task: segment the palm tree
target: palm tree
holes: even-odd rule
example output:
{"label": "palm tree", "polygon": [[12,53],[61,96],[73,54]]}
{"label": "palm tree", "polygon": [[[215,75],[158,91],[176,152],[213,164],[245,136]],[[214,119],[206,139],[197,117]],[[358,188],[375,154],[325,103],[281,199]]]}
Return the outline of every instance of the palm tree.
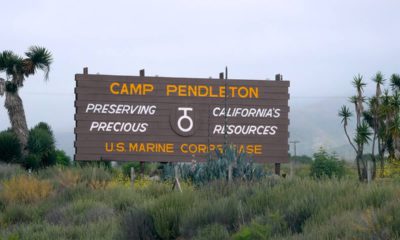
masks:
{"label": "palm tree", "polygon": [[5,82],[5,91],[6,95],[5,104],[5,108],[7,109],[11,124],[13,130],[17,136],[21,144],[23,150],[23,154],[26,154],[26,148],[28,136],[28,130],[22,100],[19,95],[18,91],[23,85],[25,78],[35,74],[37,70],[42,70],[45,74],[46,81],[50,70],[50,66],[53,60],[52,55],[46,48],[37,46],[31,46],[26,53],[25,51],[26,59],[15,54],[11,51],[3,51],[0,55],[0,72],[5,72],[7,78]]}
{"label": "palm tree", "polygon": [[[353,114],[350,111],[348,107],[344,105],[339,111],[338,116],[342,118],[342,122],[345,134],[349,142],[356,154],[356,163],[357,167],[358,175],[361,181],[360,159],[359,156],[359,145],[357,145],[357,148],[356,148],[351,139],[348,133],[347,128],[349,119],[351,118]],[[357,98],[354,96],[350,98],[350,101],[355,104],[357,110]]]}
{"label": "palm tree", "polygon": [[[349,99],[350,102],[354,104],[355,110],[355,114],[357,122],[356,127],[356,134],[353,140],[351,140],[348,134],[347,129],[348,120],[352,115],[348,108],[346,106],[342,106],[341,110],[340,110],[338,115],[342,118],[343,127],[347,138],[350,144],[356,153],[356,157],[355,162],[356,162],[359,179],[361,181],[366,180],[367,176],[366,177],[367,169],[366,163],[363,159],[363,153],[365,144],[371,140],[371,133],[369,129],[369,126],[365,118],[364,106],[363,105],[366,99],[363,95],[363,90],[366,85],[363,81],[363,76],[359,74],[353,78],[352,84],[356,88],[357,94]],[[360,167],[362,163],[362,168]]]}
{"label": "palm tree", "polygon": [[[379,112],[381,105],[381,100],[382,90],[381,88],[386,80],[383,75],[380,71],[376,73],[376,74],[372,79],[372,81],[376,83],[376,91],[375,96],[370,99],[369,106],[369,112],[371,116],[371,120],[369,123],[370,127],[373,129],[372,150],[373,172],[373,178],[375,178],[376,174],[376,167],[375,146],[376,140],[378,140],[378,152],[381,153],[382,149],[382,142],[380,138],[379,132],[380,132],[383,124],[380,124],[383,122],[381,121]],[[383,160],[384,159],[381,159],[381,164]],[[380,153],[379,156],[381,156]]]}
{"label": "palm tree", "polygon": [[360,118],[361,120],[361,116],[364,110],[363,105],[364,100],[365,100],[362,94],[363,94],[363,89],[366,85],[367,84],[363,82],[363,76],[359,74],[353,78],[353,86],[356,88],[357,92],[357,102],[356,106],[357,106],[356,110],[357,114],[357,125],[358,127],[361,123]]}
{"label": "palm tree", "polygon": [[347,130],[348,122],[350,118],[351,116],[352,118],[352,114],[347,106],[343,105],[338,114],[338,116],[342,118],[342,121],[341,121],[343,124],[345,134],[349,142],[355,151],[357,152],[357,150],[353,143],[352,142],[348,134]]}
{"label": "palm tree", "polygon": [[378,99],[381,96],[382,92],[381,87],[384,83],[387,80],[383,77],[385,76],[380,72],[377,72],[375,76],[372,79],[372,81],[376,83],[376,93],[375,95]]}
{"label": "palm tree", "polygon": [[398,74],[392,74],[390,81],[391,81],[391,82],[390,86],[391,85],[393,91],[399,91],[400,89],[400,75]]}

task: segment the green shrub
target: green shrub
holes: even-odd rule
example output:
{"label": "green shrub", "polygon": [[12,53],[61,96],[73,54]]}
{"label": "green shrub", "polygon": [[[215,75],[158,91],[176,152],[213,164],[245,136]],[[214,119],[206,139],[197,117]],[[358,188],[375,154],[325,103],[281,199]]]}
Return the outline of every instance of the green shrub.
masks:
{"label": "green shrub", "polygon": [[45,167],[53,165],[56,163],[56,158],[57,156],[55,150],[55,141],[53,133],[49,125],[45,123],[41,122],[29,131],[29,135],[28,140],[27,147],[30,154],[24,161],[25,168],[36,169],[41,167]]}
{"label": "green shrub", "polygon": [[34,217],[32,213],[32,209],[29,208],[29,206],[18,204],[12,204],[8,206],[7,207],[1,215],[1,223],[6,225],[11,224],[17,224],[25,222],[29,222],[33,220],[35,218]]}
{"label": "green shrub", "polygon": [[212,225],[208,225],[198,231],[197,235],[192,239],[194,240],[226,240],[230,239],[229,234],[226,228],[223,226],[219,224],[210,224]]}
{"label": "green shrub", "polygon": [[151,240],[155,240],[160,239],[155,228],[154,224],[153,219],[149,213],[143,209],[139,209],[133,208],[128,211],[123,215],[121,225],[121,232],[119,237],[118,235],[118,239],[132,239]]}
{"label": "green shrub", "polygon": [[269,226],[264,226],[256,223],[252,223],[251,225],[241,228],[240,231],[233,235],[232,239],[235,240],[265,240],[270,239],[271,231]]}
{"label": "green shrub", "polygon": [[18,139],[14,133],[10,130],[6,130],[8,131],[4,131],[0,132],[0,161],[8,163],[19,162],[21,155],[21,148],[20,143]]}
{"label": "green shrub", "polygon": [[34,154],[27,154],[29,155],[25,157],[24,164],[23,164],[26,169],[39,169],[41,166],[41,159],[38,155]]}
{"label": "green shrub", "polygon": [[80,177],[80,181],[85,184],[92,189],[104,189],[107,185],[112,179],[112,175],[111,172],[104,168],[98,167],[84,167],[80,168],[76,168],[79,170]]}
{"label": "green shrub", "polygon": [[362,237],[358,232],[356,223],[359,217],[359,211],[346,211],[344,212],[338,212],[333,214],[325,221],[316,223],[312,226],[308,226],[302,233],[298,235],[297,239],[307,240],[310,239],[371,239],[366,236]]}
{"label": "green shrub", "polygon": [[53,224],[65,226],[70,225],[80,225],[90,223],[95,223],[103,220],[109,218],[113,218],[114,214],[113,209],[104,203],[90,199],[91,198],[85,199],[83,198],[74,200],[63,206],[58,206],[55,204],[44,214],[44,218],[48,223]]}
{"label": "green shrub", "polygon": [[311,165],[311,171],[310,175],[315,178],[319,179],[325,177],[336,177],[340,178],[344,176],[345,170],[343,161],[339,161],[336,156],[332,154],[328,154],[325,150],[321,148],[318,152],[314,154],[314,160]]}
{"label": "green shrub", "polygon": [[361,206],[366,208],[369,207],[379,208],[382,207],[388,200],[389,202],[393,195],[393,189],[387,188],[389,187],[383,188],[382,188],[378,186],[371,186],[370,188],[365,191],[362,195],[362,199]]}
{"label": "green shrub", "polygon": [[393,200],[383,207],[381,211],[377,214],[378,222],[379,226],[385,226],[385,228],[386,232],[390,233],[392,239],[399,239],[400,235],[400,199],[398,198]]}
{"label": "green shrub", "polygon": [[[6,233],[0,233],[0,235],[3,235],[5,239],[18,239],[41,240],[51,240],[55,239],[59,240],[82,239],[120,239],[115,237],[118,226],[116,226],[116,219],[112,218],[109,218],[102,221],[97,222],[93,223],[89,223],[78,225],[55,225],[44,222],[36,222],[20,224],[14,229],[10,232]],[[11,238],[16,237],[18,238]]]}
{"label": "green shrub", "polygon": [[56,151],[55,149],[56,159],[56,163],[59,165],[65,166],[69,166],[71,163],[71,158],[67,155],[66,155],[65,151],[57,149]]}
{"label": "green shrub", "polygon": [[44,155],[51,151],[55,150],[55,140],[52,131],[51,131],[49,126],[45,126],[48,124],[42,123],[37,124],[34,128],[30,130],[28,140],[28,149],[30,153],[41,155]]}
{"label": "green shrub", "polygon": [[239,203],[235,196],[231,197],[220,198],[212,201],[212,205],[209,198],[207,201],[196,201],[190,211],[187,211],[182,220],[182,230],[184,235],[188,237],[194,236],[198,228],[201,228],[211,224],[217,223],[225,226],[228,231],[232,231],[238,228],[240,224],[243,220],[239,208]]}
{"label": "green shrub", "polygon": [[174,192],[160,197],[154,201],[154,203],[148,206],[149,211],[153,219],[155,228],[159,236],[163,239],[176,239],[180,234],[180,227],[182,222],[181,217],[189,208],[189,207],[193,202],[193,195],[189,192],[185,194]]}
{"label": "green shrub", "polygon": [[130,178],[131,167],[132,168],[133,166],[136,175],[140,174],[140,162],[133,162],[129,163],[124,163],[122,166],[122,171],[123,175]]}

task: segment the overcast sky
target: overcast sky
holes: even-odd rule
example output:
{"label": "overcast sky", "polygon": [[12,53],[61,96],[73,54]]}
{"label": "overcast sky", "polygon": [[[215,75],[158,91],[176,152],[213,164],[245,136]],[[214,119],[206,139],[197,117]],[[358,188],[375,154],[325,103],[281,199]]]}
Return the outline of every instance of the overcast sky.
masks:
{"label": "overcast sky", "polygon": [[[139,69],[145,68],[148,75],[191,77],[216,77],[228,65],[230,78],[273,79],[276,73],[282,73],[285,79],[291,80],[290,92],[292,109],[310,102],[320,102],[326,99],[334,98],[345,102],[347,97],[353,93],[351,82],[353,76],[359,72],[369,80],[378,69],[387,75],[400,72],[400,1],[388,0],[320,1],[282,0],[270,1],[240,0],[136,1],[42,1],[4,1],[0,3],[1,28],[0,51],[11,50],[21,55],[30,45],[40,45],[46,47],[53,53],[54,59],[48,82],[44,82],[42,73],[27,79],[21,92],[30,128],[40,121],[49,122],[56,132],[73,132],[74,74],[81,72],[86,65],[91,73],[138,75]],[[0,107],[0,131],[10,125],[5,108]],[[372,83],[367,90],[372,92]],[[4,96],[0,101],[4,106]]]}

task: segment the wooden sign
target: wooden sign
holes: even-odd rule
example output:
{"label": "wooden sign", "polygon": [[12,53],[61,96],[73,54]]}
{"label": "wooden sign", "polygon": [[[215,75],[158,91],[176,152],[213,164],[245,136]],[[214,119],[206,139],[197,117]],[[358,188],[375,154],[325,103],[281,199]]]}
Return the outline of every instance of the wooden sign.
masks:
{"label": "wooden sign", "polygon": [[246,80],[161,77],[94,75],[85,73],[75,75],[76,84],[75,119],[76,123],[75,160],[149,161],[166,162],[204,161],[218,149],[222,149],[225,142],[236,145],[238,149],[251,155],[256,162],[265,163],[275,163],[288,162],[288,146],[289,81]]}

